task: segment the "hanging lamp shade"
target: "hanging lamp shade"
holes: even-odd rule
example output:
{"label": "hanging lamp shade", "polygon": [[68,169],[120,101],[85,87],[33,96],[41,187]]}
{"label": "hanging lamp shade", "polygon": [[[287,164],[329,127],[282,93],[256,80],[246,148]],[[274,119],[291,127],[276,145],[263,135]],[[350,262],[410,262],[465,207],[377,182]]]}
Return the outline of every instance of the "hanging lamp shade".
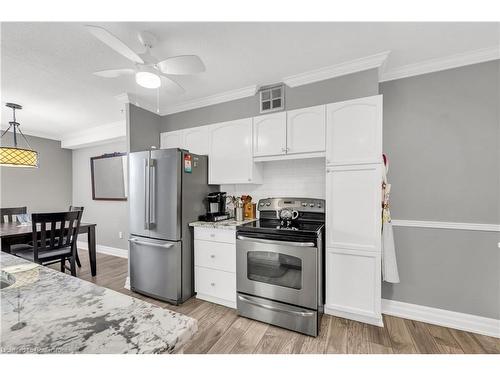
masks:
{"label": "hanging lamp shade", "polygon": [[[9,122],[9,127],[1,134],[2,138],[12,127],[13,129],[14,146],[0,146],[0,166],[16,167],[38,168],[38,152],[33,150],[29,144],[29,142],[19,128],[20,124],[16,121],[15,112],[16,109],[22,109],[22,106],[14,103],[6,103],[6,106],[13,109],[13,121]],[[23,137],[29,148],[23,148],[17,147],[17,131]]]}
{"label": "hanging lamp shade", "polygon": [[12,147],[0,147],[0,166],[20,167],[37,168],[38,166],[38,152],[29,149],[25,149]]}

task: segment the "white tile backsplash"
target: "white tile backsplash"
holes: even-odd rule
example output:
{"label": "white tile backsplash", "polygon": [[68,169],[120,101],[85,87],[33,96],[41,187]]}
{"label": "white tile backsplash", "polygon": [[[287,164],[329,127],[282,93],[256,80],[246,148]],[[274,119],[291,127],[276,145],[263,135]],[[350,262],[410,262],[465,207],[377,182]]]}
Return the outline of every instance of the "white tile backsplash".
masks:
{"label": "white tile backsplash", "polygon": [[263,162],[263,184],[221,185],[221,191],[225,191],[229,195],[250,195],[256,204],[259,199],[273,197],[301,197],[325,199],[325,158],[311,158],[309,159],[304,159]]}

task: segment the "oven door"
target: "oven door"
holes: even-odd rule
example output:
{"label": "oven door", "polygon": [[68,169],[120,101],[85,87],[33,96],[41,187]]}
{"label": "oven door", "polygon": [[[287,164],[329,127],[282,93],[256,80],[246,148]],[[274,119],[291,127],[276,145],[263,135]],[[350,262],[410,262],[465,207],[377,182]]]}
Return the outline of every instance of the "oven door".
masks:
{"label": "oven door", "polygon": [[317,288],[318,281],[317,268],[317,248],[315,242],[297,242],[258,238],[252,237],[238,233],[236,244],[237,252],[237,290],[244,293],[277,301],[310,308],[317,309],[318,304],[317,297],[318,293]]}

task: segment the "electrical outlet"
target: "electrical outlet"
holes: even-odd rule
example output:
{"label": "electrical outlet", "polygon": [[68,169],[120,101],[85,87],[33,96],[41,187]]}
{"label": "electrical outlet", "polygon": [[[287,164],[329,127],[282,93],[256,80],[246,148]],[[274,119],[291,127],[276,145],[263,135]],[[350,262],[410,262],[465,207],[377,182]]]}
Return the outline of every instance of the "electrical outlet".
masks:
{"label": "electrical outlet", "polygon": [[123,232],[119,231],[118,234],[119,238],[122,239],[123,239]]}

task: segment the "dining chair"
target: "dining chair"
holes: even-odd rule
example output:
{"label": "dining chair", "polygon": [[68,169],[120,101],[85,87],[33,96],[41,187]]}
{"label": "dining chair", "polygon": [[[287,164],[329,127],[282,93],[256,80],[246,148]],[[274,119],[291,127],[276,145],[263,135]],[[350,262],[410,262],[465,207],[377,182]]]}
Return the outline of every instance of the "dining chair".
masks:
{"label": "dining chair", "polygon": [[33,262],[44,265],[54,264],[60,261],[61,267],[61,272],[65,272],[66,268],[65,263],[69,259],[71,275],[76,277],[76,245],[82,213],[82,211],[70,211],[68,212],[44,213],[36,213],[32,214],[33,241],[33,245],[31,249],[17,252],[14,255]]}
{"label": "dining chair", "polygon": [[[69,211],[81,211],[83,216],[84,207],[82,206],[74,206],[70,205],[69,207]],[[76,263],[79,268],[81,268],[81,262],[79,258],[78,251],[78,250],[77,246],[75,251],[76,257]]]}
{"label": "dining chair", "polygon": [[[27,207],[26,206],[22,207],[0,208],[0,224],[9,223],[17,223],[17,215],[23,214],[27,214]],[[9,243],[8,246],[10,253],[14,253],[18,251],[29,249],[31,247],[27,244],[20,243],[22,244]],[[5,238],[3,241],[7,241]]]}
{"label": "dining chair", "polygon": [[[23,207],[1,208],[0,209],[0,223],[3,223],[2,224],[7,222],[14,223],[18,220],[16,216],[20,214],[27,214],[27,207],[25,206]],[[7,220],[5,220],[5,217],[7,217]]]}

